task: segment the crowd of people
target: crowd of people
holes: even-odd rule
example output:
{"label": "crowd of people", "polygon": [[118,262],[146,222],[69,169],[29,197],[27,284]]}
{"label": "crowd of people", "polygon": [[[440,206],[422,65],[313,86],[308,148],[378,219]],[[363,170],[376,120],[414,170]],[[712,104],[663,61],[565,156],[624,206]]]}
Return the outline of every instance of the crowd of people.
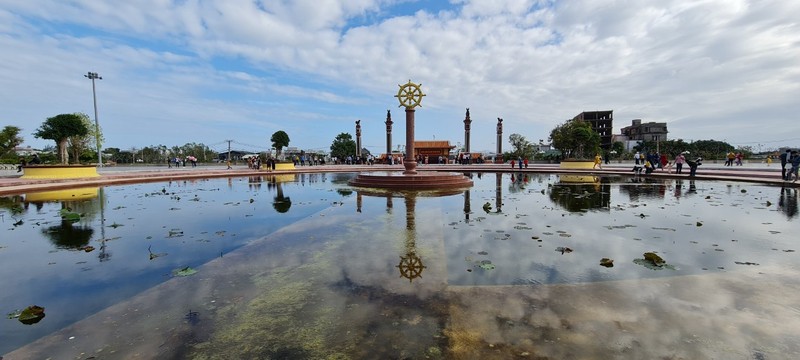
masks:
{"label": "crowd of people", "polygon": [[682,174],[684,164],[689,167],[689,176],[696,176],[697,167],[702,164],[703,159],[699,157],[692,159],[686,157],[691,154],[687,151],[677,154],[671,162],[666,154],[660,154],[654,151],[644,154],[638,151],[634,155],[634,167],[632,171],[638,174],[644,173],[649,174],[658,169],[665,170],[671,173],[674,166],[676,174]]}

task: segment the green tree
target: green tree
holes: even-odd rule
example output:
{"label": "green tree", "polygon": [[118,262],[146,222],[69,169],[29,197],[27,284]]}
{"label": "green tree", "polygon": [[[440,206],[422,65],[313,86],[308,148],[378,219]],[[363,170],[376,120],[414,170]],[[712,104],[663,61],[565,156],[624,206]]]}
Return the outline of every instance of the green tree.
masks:
{"label": "green tree", "polygon": [[525,137],[516,133],[514,133],[509,136],[509,141],[513,150],[510,154],[512,159],[515,159],[519,157],[530,159],[532,159],[534,155],[534,145],[528,141]]}
{"label": "green tree", "polygon": [[592,129],[590,124],[584,121],[571,119],[555,127],[551,132],[549,139],[552,143],[553,147],[559,150],[565,158],[586,159],[591,156],[600,151],[600,136]]}
{"label": "green tree", "polygon": [[19,136],[21,129],[15,126],[5,126],[0,132],[0,157],[4,156],[12,152],[14,148],[18,146],[23,142],[23,138]]}
{"label": "green tree", "polygon": [[345,159],[348,156],[354,156],[356,152],[356,143],[353,139],[351,134],[347,133],[341,133],[336,136],[330,147],[330,156],[335,157],[341,160]]}
{"label": "green tree", "polygon": [[623,142],[617,141],[612,143],[611,150],[614,155],[615,153],[615,157],[620,157],[624,152],[625,154],[625,146]]}
{"label": "green tree", "polygon": [[73,114],[61,114],[49,118],[33,133],[34,137],[39,138],[53,140],[56,142],[61,160],[61,164],[69,164],[69,158],[67,146],[70,138],[76,136],[84,136],[88,134],[89,130],[83,122],[80,116]]}
{"label": "green tree", "polygon": [[271,141],[272,145],[276,150],[277,155],[280,156],[281,152],[281,149],[288,146],[290,142],[290,139],[287,133],[281,130],[279,130],[272,134],[270,141]]}
{"label": "green tree", "polygon": [[88,161],[96,160],[100,161],[97,157],[96,149],[98,141],[102,144],[103,139],[102,132],[97,133],[95,124],[86,113],[75,113],[74,115],[78,116],[89,131],[84,135],[79,135],[68,137],[68,149],[74,160],[84,159]]}

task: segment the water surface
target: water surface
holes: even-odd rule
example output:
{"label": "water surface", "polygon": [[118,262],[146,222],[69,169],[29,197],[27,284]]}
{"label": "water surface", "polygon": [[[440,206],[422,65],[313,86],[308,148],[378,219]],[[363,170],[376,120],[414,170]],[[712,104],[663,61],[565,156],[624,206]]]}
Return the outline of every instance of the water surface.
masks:
{"label": "water surface", "polygon": [[[436,193],[363,191],[345,185],[352,174],[315,174],[286,178],[258,177],[98,188],[97,197],[79,201],[26,202],[26,196],[3,198],[0,258],[4,292],[0,296],[0,305],[6,313],[35,303],[46,308],[47,316],[34,326],[6,319],[0,327],[0,354],[26,346],[6,356],[10,359],[32,356],[74,357],[82,353],[112,358],[129,356],[191,358],[502,358],[514,356],[564,358],[758,358],[795,358],[798,354],[800,284],[795,239],[798,194],[795,189],[734,183],[629,178],[510,174],[472,174],[475,186],[467,191]],[[60,219],[63,207],[82,214],[78,222],[66,224]],[[655,252],[667,262],[658,267],[644,261],[644,252]],[[172,271],[189,266],[199,272],[187,277],[173,276]],[[599,266],[602,258],[613,260],[613,267]]]}

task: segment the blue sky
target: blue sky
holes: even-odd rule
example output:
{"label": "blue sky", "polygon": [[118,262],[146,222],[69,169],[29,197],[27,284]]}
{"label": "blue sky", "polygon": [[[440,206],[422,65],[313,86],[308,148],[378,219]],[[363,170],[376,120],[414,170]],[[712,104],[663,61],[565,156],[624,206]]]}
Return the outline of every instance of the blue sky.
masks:
{"label": "blue sky", "polygon": [[111,1],[95,0],[0,0],[0,126],[19,125],[27,146],[42,147],[51,143],[31,136],[46,118],[62,113],[84,112],[93,117],[91,82],[82,76],[92,70],[104,78],[97,82],[98,117],[106,139],[105,146],[127,149],[153,145],[175,146],[195,141],[222,151],[232,139],[244,150],[257,151],[269,148],[269,138],[277,129],[288,132],[292,145],[304,149],[328,149],[337,133],[354,133],[355,120],[362,120],[362,144],[375,154],[385,151],[385,110],[393,111],[393,145],[404,144],[404,113],[393,96],[408,79],[421,84],[427,95],[416,113],[416,138],[450,140],[452,144],[464,143],[464,109],[470,108],[472,123],[471,150],[490,151],[496,149],[495,119],[504,118],[504,150],[509,135],[516,132],[535,142],[548,137],[551,128],[585,110],[614,110],[615,134],[634,120],[668,122],[669,138],[725,140],[733,144],[767,148],[800,145],[800,61],[800,2],[779,0],[630,1],[592,0],[558,1],[511,0],[477,1],[316,0],[312,1],[195,0],[168,1],[150,0]]}

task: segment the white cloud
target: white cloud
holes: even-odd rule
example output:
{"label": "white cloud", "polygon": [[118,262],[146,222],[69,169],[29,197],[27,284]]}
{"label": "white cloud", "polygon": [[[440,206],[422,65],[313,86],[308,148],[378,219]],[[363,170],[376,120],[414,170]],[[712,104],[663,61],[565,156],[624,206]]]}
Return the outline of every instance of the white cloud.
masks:
{"label": "white cloud", "polygon": [[[437,126],[420,123],[420,132],[461,142],[463,110],[469,106],[476,123],[472,147],[494,149],[494,118],[504,117],[506,136],[516,131],[532,139],[545,138],[554,125],[585,110],[614,109],[617,130],[634,118],[670,123],[671,136],[700,140],[712,133],[733,143],[784,139],[772,130],[778,127],[797,134],[800,127],[791,115],[800,111],[796,98],[800,98],[800,25],[793,15],[800,13],[800,2],[727,0],[640,2],[636,1],[453,1],[452,7],[393,17],[392,10],[409,4],[384,1],[134,1],[121,3],[104,1],[40,1],[35,4],[0,0],[0,19],[14,26],[0,26],[0,45],[14,52],[0,55],[3,102],[28,104],[51,114],[69,106],[70,100],[54,100],[55,108],[35,106],[37,100],[16,97],[42,95],[41,83],[53,88],[74,86],[85,92],[85,83],[71,76],[93,69],[114,78],[114,85],[103,79],[107,98],[112,86],[122,100],[126,91],[148,93],[152,98],[171,99],[153,105],[149,118],[191,116],[195,123],[208,118],[210,130],[224,113],[246,125],[260,114],[292,113],[319,130],[293,139],[328,144],[337,133],[350,130],[350,118],[375,118],[367,143],[383,143],[382,123],[386,107],[394,107],[397,85],[410,79],[422,83],[428,95],[418,116],[448,121]],[[270,132],[269,126],[285,126],[285,122],[265,122],[264,132]],[[32,115],[16,109],[13,116]],[[85,93],[71,100],[85,102]]]}

